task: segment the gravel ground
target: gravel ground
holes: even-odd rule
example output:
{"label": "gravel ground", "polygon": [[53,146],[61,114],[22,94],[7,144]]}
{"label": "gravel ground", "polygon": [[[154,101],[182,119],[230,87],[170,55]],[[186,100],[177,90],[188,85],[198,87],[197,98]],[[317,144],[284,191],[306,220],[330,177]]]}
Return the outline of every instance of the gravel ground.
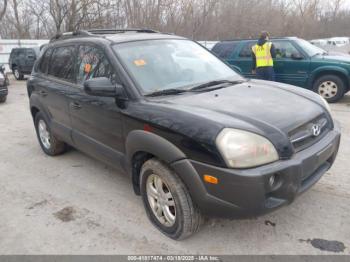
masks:
{"label": "gravel ground", "polygon": [[148,221],[140,198],[135,196],[129,179],[101,163],[77,151],[73,150],[62,156],[52,158],[45,155],[41,150],[37,141],[28,107],[28,100],[24,81],[19,82],[12,80],[9,89],[8,101],[0,106],[0,254],[204,254],[350,254],[350,146],[350,94],[339,103],[331,106],[335,118],[341,122],[343,135],[339,154],[334,166],[312,189],[298,198],[294,203],[271,214],[248,220],[233,220],[209,219],[201,231],[189,239],[181,242],[172,241],[161,234]]}

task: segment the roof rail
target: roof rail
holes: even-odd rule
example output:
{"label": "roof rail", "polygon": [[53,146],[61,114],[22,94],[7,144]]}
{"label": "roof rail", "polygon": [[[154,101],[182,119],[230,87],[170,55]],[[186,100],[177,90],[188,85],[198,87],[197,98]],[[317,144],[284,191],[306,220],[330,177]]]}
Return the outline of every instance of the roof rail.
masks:
{"label": "roof rail", "polygon": [[159,33],[159,32],[154,30],[143,28],[129,28],[125,29],[95,29],[87,30],[89,33],[94,34],[114,34],[131,32],[142,33]]}
{"label": "roof rail", "polygon": [[49,40],[51,41],[49,42],[53,42],[57,40],[63,40],[68,39],[73,37],[82,36],[90,36],[94,35],[88,32],[89,31],[82,30],[78,30],[80,31],[69,32],[61,33],[57,34]]}
{"label": "roof rail", "polygon": [[100,29],[82,30],[57,34],[49,40],[52,42],[59,40],[63,40],[75,37],[80,37],[82,36],[89,37],[101,35],[117,34],[129,32],[144,33],[159,33],[158,31],[147,29],[129,28],[131,29]]}

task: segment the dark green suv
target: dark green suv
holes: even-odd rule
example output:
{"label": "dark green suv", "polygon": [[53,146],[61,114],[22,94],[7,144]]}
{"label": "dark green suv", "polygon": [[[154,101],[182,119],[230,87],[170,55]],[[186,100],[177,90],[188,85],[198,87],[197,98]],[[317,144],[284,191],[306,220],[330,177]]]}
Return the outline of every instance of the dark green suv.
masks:
{"label": "dark green suv", "polygon": [[[306,88],[315,91],[325,98],[329,102],[335,102],[342,98],[347,91],[348,93],[350,86],[350,56],[345,54],[337,53],[329,53],[324,50],[313,45],[305,40],[294,37],[280,38],[271,39],[276,49],[276,56],[274,63],[277,81]],[[257,77],[252,72],[252,46],[256,44],[257,40],[248,39],[250,40],[237,40],[223,41],[216,44],[212,50],[215,54],[228,63],[234,69],[246,77],[251,78]]]}

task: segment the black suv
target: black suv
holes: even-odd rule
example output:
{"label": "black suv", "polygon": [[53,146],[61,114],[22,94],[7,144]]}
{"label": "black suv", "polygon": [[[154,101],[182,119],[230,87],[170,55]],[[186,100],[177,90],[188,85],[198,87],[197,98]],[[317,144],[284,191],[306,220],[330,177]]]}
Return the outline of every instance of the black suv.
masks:
{"label": "black suv", "polygon": [[0,65],[0,103],[4,103],[6,101],[8,93],[8,89],[9,81],[7,76],[5,72],[5,69],[3,65]]}
{"label": "black suv", "polygon": [[13,73],[13,74],[17,80],[23,80],[25,74],[30,74],[40,51],[40,50],[39,46],[35,48],[16,48],[12,49],[9,60],[9,66]]}
{"label": "black suv", "polygon": [[69,145],[105,162],[130,175],[135,193],[142,196],[146,212],[153,224],[166,235],[174,239],[184,239],[199,229],[203,215],[231,217],[247,217],[267,213],[291,202],[318,181],[334,162],[340,142],[340,128],[333,120],[327,102],[315,93],[285,84],[256,80],[245,79],[199,44],[181,37],[141,29],[137,30],[100,30],[75,32],[56,36],[45,49],[36,64],[27,85],[31,111],[39,142],[44,152],[53,156],[63,153]]}

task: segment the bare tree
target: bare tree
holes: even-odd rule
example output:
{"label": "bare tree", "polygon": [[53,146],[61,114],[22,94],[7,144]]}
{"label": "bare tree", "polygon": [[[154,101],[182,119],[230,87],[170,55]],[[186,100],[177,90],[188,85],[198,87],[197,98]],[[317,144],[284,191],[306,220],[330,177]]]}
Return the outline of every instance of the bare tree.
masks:
{"label": "bare tree", "polygon": [[350,9],[344,5],[345,0],[234,0],[4,0],[3,4],[0,9],[0,18],[4,26],[0,27],[0,34],[4,37],[16,37],[47,38],[57,33],[93,28],[120,28],[129,27],[151,28],[161,31],[183,35],[198,40],[215,40],[235,38],[245,38],[256,37],[261,30],[268,30],[275,36],[294,35],[306,38],[326,37],[338,35],[350,35]]}
{"label": "bare tree", "polygon": [[6,12],[7,6],[7,0],[4,0],[4,2],[2,8],[0,12],[0,22],[2,20]]}

